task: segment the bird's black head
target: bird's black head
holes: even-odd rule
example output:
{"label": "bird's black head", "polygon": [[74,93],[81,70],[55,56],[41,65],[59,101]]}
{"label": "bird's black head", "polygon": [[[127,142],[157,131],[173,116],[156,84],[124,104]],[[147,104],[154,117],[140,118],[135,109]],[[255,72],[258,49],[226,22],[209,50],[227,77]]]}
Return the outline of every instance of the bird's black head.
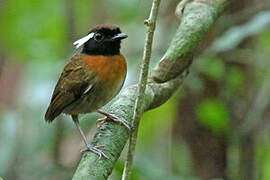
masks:
{"label": "bird's black head", "polygon": [[116,26],[108,25],[99,25],[91,30],[88,34],[88,35],[81,39],[75,42],[74,44],[77,48],[83,44],[83,48],[82,52],[91,55],[104,55],[109,56],[118,55],[120,52],[120,48],[121,40],[127,38],[127,35],[121,32],[120,28]]}

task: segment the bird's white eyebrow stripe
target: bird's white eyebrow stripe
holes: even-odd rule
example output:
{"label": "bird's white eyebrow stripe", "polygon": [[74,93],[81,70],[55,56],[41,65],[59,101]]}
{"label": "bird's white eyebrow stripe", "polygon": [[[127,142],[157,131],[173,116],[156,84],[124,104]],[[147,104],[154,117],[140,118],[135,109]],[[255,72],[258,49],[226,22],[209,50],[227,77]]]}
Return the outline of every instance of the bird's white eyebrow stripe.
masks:
{"label": "bird's white eyebrow stripe", "polygon": [[94,36],[94,33],[91,33],[86,36],[74,42],[73,44],[76,48],[77,49],[86,42]]}

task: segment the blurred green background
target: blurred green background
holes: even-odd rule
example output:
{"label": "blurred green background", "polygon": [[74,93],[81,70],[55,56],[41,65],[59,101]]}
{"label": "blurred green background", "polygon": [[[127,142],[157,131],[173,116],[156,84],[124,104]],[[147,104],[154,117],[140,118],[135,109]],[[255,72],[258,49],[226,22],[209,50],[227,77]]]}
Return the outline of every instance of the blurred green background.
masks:
{"label": "blurred green background", "polygon": [[[183,86],[169,101],[160,107],[144,114],[140,127],[133,174],[133,180],[213,179],[214,178],[239,180],[259,179],[270,180],[270,113],[269,109],[270,95],[270,2],[266,0],[239,0],[232,3],[207,34],[194,52],[195,58],[188,77]],[[72,45],[73,41],[82,37],[95,25],[106,23],[119,25],[130,37],[122,43],[122,53],[126,56],[128,63],[128,76],[124,87],[136,83],[138,79],[139,66],[142,56],[146,29],[142,22],[149,16],[151,1],[135,0],[105,0],[95,1],[79,0],[44,1],[28,0],[0,0],[0,175],[4,180],[71,179],[81,156],[79,151],[84,146],[77,131],[70,118],[63,115],[51,125],[44,122],[44,114],[50,99],[55,84],[65,64],[76,52]],[[151,69],[155,66],[166,50],[175,32],[179,22],[173,13],[179,0],[165,0],[161,3],[154,41]],[[91,139],[96,129],[95,120],[100,117],[97,113],[80,116],[82,126]],[[110,178],[112,180],[120,179],[125,158],[125,149]]]}

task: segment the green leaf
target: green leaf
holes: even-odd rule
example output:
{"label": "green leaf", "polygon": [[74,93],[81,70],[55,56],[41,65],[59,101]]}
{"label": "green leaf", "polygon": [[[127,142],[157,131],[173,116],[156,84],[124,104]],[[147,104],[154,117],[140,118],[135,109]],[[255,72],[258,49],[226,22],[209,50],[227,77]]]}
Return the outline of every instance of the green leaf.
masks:
{"label": "green leaf", "polygon": [[220,58],[214,57],[213,57],[206,59],[202,59],[201,62],[200,66],[202,73],[206,75],[215,80],[221,80],[224,74],[225,70],[225,66],[223,62]]}
{"label": "green leaf", "polygon": [[226,81],[228,89],[230,92],[239,94],[239,93],[243,92],[243,91],[245,87],[244,81],[244,77],[243,73],[241,69],[236,67],[231,68],[228,72],[226,77]]}
{"label": "green leaf", "polygon": [[203,124],[215,132],[220,133],[226,132],[228,130],[229,124],[229,114],[227,109],[225,105],[219,100],[213,99],[208,99],[210,100],[205,100],[205,101],[198,105],[196,112],[199,119]]}

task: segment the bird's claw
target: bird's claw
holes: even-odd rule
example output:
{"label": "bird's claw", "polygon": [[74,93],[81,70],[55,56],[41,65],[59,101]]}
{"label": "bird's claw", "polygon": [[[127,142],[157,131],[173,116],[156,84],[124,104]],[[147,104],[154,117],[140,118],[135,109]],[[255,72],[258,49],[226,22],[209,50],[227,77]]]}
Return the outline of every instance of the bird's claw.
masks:
{"label": "bird's claw", "polygon": [[101,118],[97,120],[97,126],[100,127],[100,125],[104,123],[107,119],[107,117],[103,118]]}
{"label": "bird's claw", "polygon": [[[127,121],[119,119],[120,118],[114,117],[112,120],[116,122],[120,122],[119,123],[124,125],[130,132],[131,128],[128,123]],[[110,119],[111,119],[111,118],[110,117]]]}
{"label": "bird's claw", "polygon": [[124,125],[130,132],[131,128],[128,123],[127,121],[119,119],[118,117],[112,115],[108,115],[110,116],[107,116],[103,118],[98,119],[97,121],[98,127],[105,122],[105,121],[110,120],[117,122]]}
{"label": "bird's claw", "polygon": [[100,160],[102,156],[107,159],[109,159],[109,158],[104,152],[99,149],[99,148],[103,148],[105,146],[101,145],[97,146],[92,146],[89,144],[88,143],[87,147],[81,150],[81,153],[83,153],[87,151],[90,151],[98,155]]}

